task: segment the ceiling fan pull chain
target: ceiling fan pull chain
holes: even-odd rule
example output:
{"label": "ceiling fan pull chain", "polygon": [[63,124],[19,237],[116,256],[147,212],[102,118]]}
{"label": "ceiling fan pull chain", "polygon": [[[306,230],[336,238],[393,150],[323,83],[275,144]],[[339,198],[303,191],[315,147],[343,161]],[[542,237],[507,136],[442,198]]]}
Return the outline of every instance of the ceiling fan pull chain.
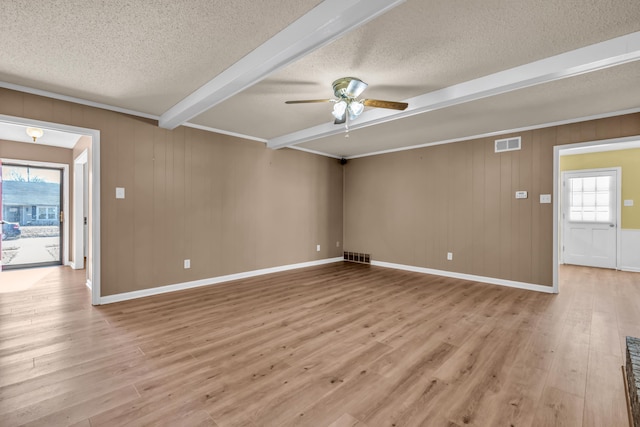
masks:
{"label": "ceiling fan pull chain", "polygon": [[349,138],[349,115],[345,113],[346,114],[345,121],[345,138]]}

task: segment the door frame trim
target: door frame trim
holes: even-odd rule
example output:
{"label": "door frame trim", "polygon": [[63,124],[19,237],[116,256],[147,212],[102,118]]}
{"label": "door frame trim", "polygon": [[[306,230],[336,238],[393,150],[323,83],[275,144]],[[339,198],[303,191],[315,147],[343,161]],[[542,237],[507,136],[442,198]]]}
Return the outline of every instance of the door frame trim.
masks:
{"label": "door frame trim", "polygon": [[88,166],[88,149],[86,149],[74,159],[74,174],[73,178],[74,198],[73,203],[74,239],[74,263],[70,266],[74,269],[84,269],[84,244],[85,240],[84,231],[84,206],[85,202],[84,197],[85,190],[84,186],[84,168]]}
{"label": "door frame trim", "polygon": [[87,280],[91,282],[91,301],[92,305],[100,305],[101,293],[101,253],[100,248],[101,244],[100,233],[100,184],[100,130],[80,127],[38,120],[27,118],[4,115],[0,114],[0,122],[2,122],[24,126],[32,126],[64,132],[68,132],[85,135],[91,137],[91,173],[89,177],[91,196],[91,203],[89,207],[89,214],[92,219],[92,222],[90,231],[92,239],[91,244],[91,256],[88,261],[91,266],[91,273]]}
{"label": "door frame trim", "polygon": [[595,140],[586,142],[558,145],[554,145],[553,162],[553,246],[552,250],[553,254],[553,285],[554,293],[559,293],[559,277],[558,273],[559,267],[559,223],[561,216],[559,198],[561,194],[561,176],[559,168],[559,164],[560,152],[566,150],[576,148],[600,145],[612,145],[618,143],[640,141],[640,134],[634,136],[601,140]]}
{"label": "door frame trim", "polygon": [[[619,271],[621,263],[620,257],[621,243],[621,214],[622,208],[621,204],[622,200],[621,195],[621,182],[622,168],[618,166],[614,167],[596,168],[560,171],[560,187],[561,191],[559,197],[561,197],[560,210],[562,211],[562,201],[564,197],[565,188],[564,190],[562,184],[566,173],[567,174],[598,172],[615,172],[616,176],[616,202],[616,250],[615,269]],[[564,264],[564,257],[562,251],[560,251],[558,263]],[[559,246],[563,246],[563,233],[560,231],[559,236],[560,241]],[[560,224],[563,224],[562,217],[562,212],[560,214]]]}

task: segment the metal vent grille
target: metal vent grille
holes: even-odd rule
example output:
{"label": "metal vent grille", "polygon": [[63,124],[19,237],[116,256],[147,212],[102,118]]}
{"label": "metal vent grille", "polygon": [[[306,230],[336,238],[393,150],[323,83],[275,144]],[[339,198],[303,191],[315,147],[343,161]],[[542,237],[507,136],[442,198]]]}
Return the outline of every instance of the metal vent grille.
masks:
{"label": "metal vent grille", "polygon": [[361,263],[370,264],[371,262],[371,258],[370,254],[359,253],[351,252],[344,252],[344,259],[345,261]]}
{"label": "metal vent grille", "polygon": [[513,151],[521,149],[521,137],[514,137],[510,138],[495,140],[495,151],[496,153],[508,151]]}

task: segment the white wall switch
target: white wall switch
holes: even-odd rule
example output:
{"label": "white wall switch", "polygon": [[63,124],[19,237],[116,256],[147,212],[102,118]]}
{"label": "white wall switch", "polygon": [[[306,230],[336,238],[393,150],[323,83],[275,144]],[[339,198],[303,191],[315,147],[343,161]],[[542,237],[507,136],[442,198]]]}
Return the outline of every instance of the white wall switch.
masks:
{"label": "white wall switch", "polygon": [[540,194],[540,203],[543,204],[547,204],[551,203],[551,194]]}
{"label": "white wall switch", "polygon": [[120,187],[116,187],[116,199],[124,199],[125,197],[125,188]]}
{"label": "white wall switch", "polygon": [[624,199],[624,206],[629,207],[634,206],[634,200],[630,199],[626,199],[625,201]]}
{"label": "white wall switch", "polygon": [[528,196],[528,192],[526,191],[516,191],[515,196],[516,199],[526,199]]}
{"label": "white wall switch", "polygon": [[319,252],[321,250],[321,246],[318,244],[316,248],[317,251]]}
{"label": "white wall switch", "polygon": [[453,254],[452,252],[448,252],[447,255],[447,260],[453,260]]}
{"label": "white wall switch", "polygon": [[189,269],[190,267],[190,259],[185,259],[184,262],[184,269]]}

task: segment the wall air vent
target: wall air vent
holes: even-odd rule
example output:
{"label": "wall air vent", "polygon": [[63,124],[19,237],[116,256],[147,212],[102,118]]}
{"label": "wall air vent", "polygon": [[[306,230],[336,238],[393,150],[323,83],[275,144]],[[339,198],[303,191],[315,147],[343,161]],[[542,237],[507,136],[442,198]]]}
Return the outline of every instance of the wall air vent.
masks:
{"label": "wall air vent", "polygon": [[344,252],[344,261],[369,264],[371,263],[371,258],[370,254],[359,253],[351,252]]}
{"label": "wall air vent", "polygon": [[511,138],[501,139],[495,140],[495,151],[496,153],[508,151],[513,151],[521,149],[521,137],[513,137]]}

